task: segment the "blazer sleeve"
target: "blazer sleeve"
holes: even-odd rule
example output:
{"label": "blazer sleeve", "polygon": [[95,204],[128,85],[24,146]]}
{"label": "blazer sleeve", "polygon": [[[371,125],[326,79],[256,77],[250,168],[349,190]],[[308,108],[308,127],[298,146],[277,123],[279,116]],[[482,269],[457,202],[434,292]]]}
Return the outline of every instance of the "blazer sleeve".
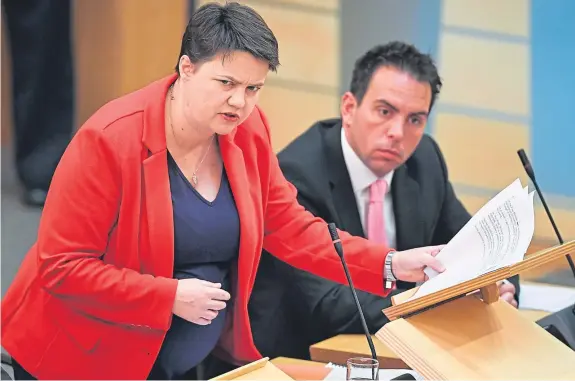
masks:
{"label": "blazer sleeve", "polygon": [[53,178],[40,223],[37,250],[39,280],[48,293],[60,299],[73,309],[98,319],[113,323],[166,331],[170,325],[177,284],[176,280],[146,275],[130,269],[116,267],[103,261],[109,236],[117,220],[122,190],[119,164],[116,153],[106,138],[104,130],[82,127],[72,140],[61,160]]}
{"label": "blazer sleeve", "polygon": [[[263,244],[264,249],[280,259],[297,268],[341,284],[348,283],[340,260],[334,249],[326,222],[319,218],[315,217],[298,203],[295,187],[286,180],[281,171],[277,158],[273,153],[269,136],[269,129],[264,114],[260,111],[261,117],[268,134],[269,154],[269,191],[267,203],[264,207],[264,225],[265,235]],[[352,236],[344,231],[338,231],[344,249],[344,253],[354,284],[358,289],[375,294],[385,296],[390,292],[384,288],[384,260],[390,250],[386,247],[374,244],[365,239]]]}
{"label": "blazer sleeve", "polygon": [[[290,279],[290,284],[297,289],[298,301],[298,308],[304,311],[303,315],[309,317],[309,322],[314,328],[309,330],[311,335],[310,342],[317,342],[339,334],[359,334],[364,332],[358,310],[349,287],[329,281],[299,270],[294,270]],[[369,331],[374,334],[389,321],[382,311],[391,305],[390,299],[382,297],[358,290],[357,294]]]}
{"label": "blazer sleeve", "polygon": [[[360,317],[353,297],[349,287],[321,278],[309,273],[295,269],[290,269],[289,283],[297,289],[297,305],[313,326],[309,331],[313,337],[308,338],[314,343],[339,334],[356,334],[364,333]],[[382,310],[392,305],[389,296],[385,298],[358,290],[357,294],[369,331],[374,334],[389,321]],[[298,193],[298,200],[301,205],[316,216],[320,215],[314,204],[304,194]],[[396,293],[397,289],[391,292]]]}

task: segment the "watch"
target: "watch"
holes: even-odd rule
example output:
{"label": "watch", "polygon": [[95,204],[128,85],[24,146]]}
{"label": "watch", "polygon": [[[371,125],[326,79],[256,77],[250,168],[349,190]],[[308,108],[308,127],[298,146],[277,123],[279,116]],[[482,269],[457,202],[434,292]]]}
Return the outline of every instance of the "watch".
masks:
{"label": "watch", "polygon": [[394,276],[392,269],[392,260],[393,256],[397,253],[394,251],[392,251],[387,254],[384,265],[384,269],[385,287],[386,289],[390,289],[393,287],[393,283],[398,279]]}

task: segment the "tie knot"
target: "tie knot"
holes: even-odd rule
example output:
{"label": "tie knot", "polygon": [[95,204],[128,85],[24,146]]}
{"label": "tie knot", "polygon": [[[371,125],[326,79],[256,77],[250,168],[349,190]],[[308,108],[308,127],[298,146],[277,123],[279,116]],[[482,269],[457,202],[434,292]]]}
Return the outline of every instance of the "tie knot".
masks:
{"label": "tie knot", "polygon": [[383,179],[379,179],[372,183],[370,187],[370,202],[383,202],[386,192],[387,194],[387,189],[388,185],[386,181]]}

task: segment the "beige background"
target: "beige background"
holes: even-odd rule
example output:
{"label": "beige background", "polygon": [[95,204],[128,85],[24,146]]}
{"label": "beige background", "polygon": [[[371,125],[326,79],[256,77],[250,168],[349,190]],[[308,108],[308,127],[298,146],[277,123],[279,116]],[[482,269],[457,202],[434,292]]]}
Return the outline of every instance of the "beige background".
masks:
{"label": "beige background", "polygon": [[[441,145],[458,195],[473,213],[496,192],[519,176],[526,185],[527,180],[515,154],[517,149],[530,147],[529,127],[523,123],[506,122],[470,114],[453,113],[440,107],[446,104],[523,115],[528,120],[530,113],[530,91],[529,0],[466,0],[464,7],[461,0],[443,0],[441,22],[444,29],[440,35],[439,63],[444,85],[435,122],[434,135]],[[77,75],[77,125],[82,125],[83,121],[105,102],[135,89],[172,72],[179,52],[181,38],[188,18],[187,0],[172,0],[165,2],[154,0],[76,0],[74,4],[75,52]],[[341,58],[340,45],[340,0],[245,0],[245,4],[252,6],[263,16],[279,40],[281,65],[277,74],[271,74],[261,95],[260,103],[271,124],[274,150],[278,151],[317,120],[338,115]],[[2,48],[2,142],[8,141],[11,129],[9,63],[3,32]],[[566,239],[575,239],[575,209],[559,205],[575,205],[574,200],[549,195],[556,219]],[[449,27],[504,33],[524,38],[526,42],[504,42],[452,32]],[[553,242],[554,235],[542,208],[537,206],[536,239]]]}

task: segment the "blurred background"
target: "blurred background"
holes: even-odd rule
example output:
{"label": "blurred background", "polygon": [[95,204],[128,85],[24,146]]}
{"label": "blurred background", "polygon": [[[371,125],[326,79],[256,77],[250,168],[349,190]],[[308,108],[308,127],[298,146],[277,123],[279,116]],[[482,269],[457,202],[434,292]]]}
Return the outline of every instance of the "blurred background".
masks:
{"label": "blurred background", "polygon": [[[496,193],[519,177],[524,185],[529,184],[515,151],[524,147],[533,162],[539,182],[565,240],[575,239],[575,130],[569,121],[570,112],[575,106],[575,74],[572,65],[575,60],[575,0],[245,0],[240,2],[254,7],[271,27],[279,41],[281,65],[277,74],[272,74],[261,95],[260,103],[271,123],[274,150],[279,150],[318,119],[339,116],[339,97],[347,89],[355,59],[374,45],[397,39],[413,43],[421,50],[432,54],[439,66],[444,86],[427,131],[437,139],[445,155],[456,192],[470,211],[474,212]],[[73,83],[67,91],[73,100],[73,108],[60,110],[73,119],[73,128],[77,128],[104,103],[172,72],[177,60],[182,35],[190,13],[205,1],[173,0],[72,0],[68,19],[70,28]],[[41,209],[24,204],[14,168],[13,66],[3,3],[2,28],[2,98],[1,107],[2,203],[1,207],[2,295],[9,284],[23,256],[35,239]],[[523,278],[561,285],[575,285],[566,263],[563,259],[526,274]],[[556,238],[541,205],[537,199],[536,230],[531,251],[555,245]],[[13,41],[20,50],[32,49],[26,40]],[[40,0],[50,4],[66,3],[62,0]],[[44,64],[39,63],[29,69],[32,73]],[[33,0],[16,0],[21,5]],[[52,48],[50,54],[58,54],[58,48]]]}

